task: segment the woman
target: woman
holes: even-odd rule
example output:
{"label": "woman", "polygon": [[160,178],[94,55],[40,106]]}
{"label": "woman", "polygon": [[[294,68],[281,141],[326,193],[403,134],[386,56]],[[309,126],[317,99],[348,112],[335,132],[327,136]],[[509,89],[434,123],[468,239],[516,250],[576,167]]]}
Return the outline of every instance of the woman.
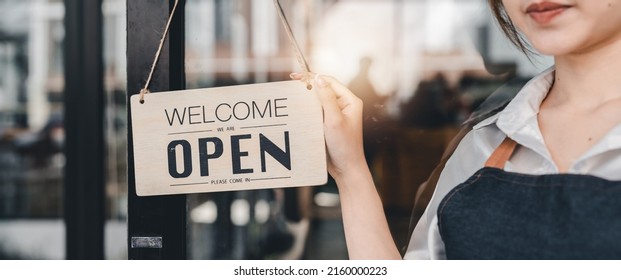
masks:
{"label": "woman", "polygon": [[[454,258],[494,259],[498,258],[521,259],[530,258],[577,259],[621,258],[621,202],[621,166],[621,62],[621,0],[489,0],[490,7],[507,35],[522,51],[528,52],[530,45],[540,53],[555,56],[555,66],[531,80],[502,111],[476,125],[462,140],[442,172],[432,199],[414,231],[405,258],[433,259]],[[329,158],[329,172],[337,182],[341,199],[344,226],[349,255],[353,259],[397,259],[401,257],[391,237],[379,198],[363,154],[362,135],[362,102],[344,86],[328,76],[316,76],[315,81],[325,114],[325,135]],[[292,78],[301,80],[302,74],[292,74]]]}

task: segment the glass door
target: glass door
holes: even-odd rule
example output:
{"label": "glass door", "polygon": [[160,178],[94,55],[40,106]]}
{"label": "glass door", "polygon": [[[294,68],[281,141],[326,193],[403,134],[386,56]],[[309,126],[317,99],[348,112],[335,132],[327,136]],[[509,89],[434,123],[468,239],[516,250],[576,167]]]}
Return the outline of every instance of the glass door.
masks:
{"label": "glass door", "polygon": [[63,169],[65,165],[63,113],[63,72],[64,6],[61,1],[0,1],[0,259],[65,259],[65,227],[63,221]]}
{"label": "glass door", "polygon": [[[410,221],[419,186],[425,181],[441,158],[445,148],[466,118],[499,86],[519,87],[531,77],[551,64],[551,59],[543,57],[535,65],[513,48],[494,24],[485,2],[476,0],[424,0],[414,1],[392,0],[294,0],[281,1],[295,35],[314,72],[335,76],[364,101],[364,147],[367,160],[383,203],[393,237],[399,248],[405,249],[409,243]],[[129,138],[129,222],[130,258],[247,259],[347,259],[337,188],[333,180],[322,186],[151,197],[136,197],[133,182],[132,142]],[[272,0],[184,0],[176,14],[154,79],[157,90],[188,89],[258,83],[289,80],[289,72],[300,71],[287,37],[279,21]],[[161,33],[143,30],[162,30],[174,1],[158,4],[146,1],[128,1],[128,89],[130,95],[138,93],[148,73]]]}

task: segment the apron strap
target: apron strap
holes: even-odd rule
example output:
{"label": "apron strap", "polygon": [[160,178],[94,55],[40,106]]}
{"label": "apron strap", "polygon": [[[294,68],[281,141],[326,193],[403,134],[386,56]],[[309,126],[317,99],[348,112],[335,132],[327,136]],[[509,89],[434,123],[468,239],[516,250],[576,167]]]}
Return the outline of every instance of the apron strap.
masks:
{"label": "apron strap", "polygon": [[491,167],[500,169],[504,169],[506,163],[509,159],[513,153],[517,145],[517,143],[512,139],[507,136],[504,140],[496,149],[488,159],[484,167]]}

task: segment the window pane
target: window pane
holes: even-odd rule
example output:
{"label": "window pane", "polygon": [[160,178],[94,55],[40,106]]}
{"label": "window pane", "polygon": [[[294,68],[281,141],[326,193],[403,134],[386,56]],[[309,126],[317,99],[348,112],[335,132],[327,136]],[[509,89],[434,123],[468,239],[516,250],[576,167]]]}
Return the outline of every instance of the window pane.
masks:
{"label": "window pane", "polygon": [[[551,58],[537,57],[533,63],[512,47],[492,20],[485,1],[473,0],[366,0],[297,0],[282,2],[294,33],[313,71],[334,76],[346,85],[364,101],[364,133],[365,153],[383,203],[393,235],[399,248],[407,247],[409,222],[419,185],[424,182],[439,161],[444,150],[462,123],[484,99],[502,84],[520,88],[530,77],[551,65]],[[334,182],[330,181],[326,186],[193,195],[188,198],[189,243],[188,250],[190,258],[243,259],[338,259],[348,257],[344,241],[338,193]],[[302,71],[275,12],[272,0],[188,0],[186,6],[186,66],[187,88],[195,88],[289,80],[289,72]]]}
{"label": "window pane", "polygon": [[102,5],[103,19],[103,38],[104,86],[106,102],[105,115],[106,159],[106,215],[104,247],[106,259],[127,259],[127,160],[126,147],[127,143],[126,100],[126,11],[126,4],[124,0],[104,0]]}
{"label": "window pane", "polygon": [[65,230],[62,218],[63,204],[63,170],[65,159],[62,152],[64,141],[64,131],[62,119],[63,70],[63,49],[64,27],[63,23],[64,9],[62,1],[5,1],[0,1],[0,258],[23,259],[63,259],[65,255]]}

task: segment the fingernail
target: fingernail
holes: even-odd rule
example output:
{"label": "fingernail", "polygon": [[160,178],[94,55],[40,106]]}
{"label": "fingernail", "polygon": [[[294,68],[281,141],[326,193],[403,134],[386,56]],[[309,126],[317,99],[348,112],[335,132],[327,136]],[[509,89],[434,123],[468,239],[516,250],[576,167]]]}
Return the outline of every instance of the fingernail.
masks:
{"label": "fingernail", "polygon": [[291,79],[295,79],[298,74],[299,73],[297,73],[293,72],[295,73],[290,73],[289,75]]}

